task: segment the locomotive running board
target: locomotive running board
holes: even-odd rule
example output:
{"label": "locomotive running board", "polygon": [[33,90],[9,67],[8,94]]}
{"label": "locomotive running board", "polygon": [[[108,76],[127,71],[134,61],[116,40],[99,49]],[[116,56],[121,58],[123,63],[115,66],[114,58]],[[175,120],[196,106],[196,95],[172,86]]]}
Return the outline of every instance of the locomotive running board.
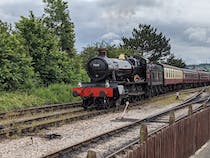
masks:
{"label": "locomotive running board", "polygon": [[147,84],[147,82],[143,81],[139,81],[141,82],[123,82],[122,84],[129,85],[133,85],[136,84],[134,85],[139,84]]}
{"label": "locomotive running board", "polygon": [[128,93],[129,96],[139,96],[145,94],[144,92],[140,92],[136,93]]}

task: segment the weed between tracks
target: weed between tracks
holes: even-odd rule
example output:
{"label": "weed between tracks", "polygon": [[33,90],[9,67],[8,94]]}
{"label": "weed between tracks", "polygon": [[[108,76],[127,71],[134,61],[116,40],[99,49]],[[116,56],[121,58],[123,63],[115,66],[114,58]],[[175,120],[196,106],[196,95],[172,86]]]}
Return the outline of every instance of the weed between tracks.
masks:
{"label": "weed between tracks", "polygon": [[178,100],[176,100],[176,95],[174,94],[169,95],[165,96],[161,96],[153,99],[153,98],[149,100],[151,101],[152,105],[159,106],[164,106],[175,103],[180,103],[182,101],[186,99],[186,97],[191,93],[182,93],[184,94],[180,94],[180,99]]}
{"label": "weed between tracks", "polygon": [[8,117],[10,118],[0,120],[0,124],[2,125],[7,124],[9,124],[13,122],[28,120],[36,118],[46,117],[47,116],[58,115],[64,113],[71,113],[75,112],[76,113],[77,111],[82,109],[82,107],[77,107],[79,108],[69,109],[56,110],[48,112],[44,111],[34,114],[28,113],[25,115],[20,117],[18,116]]}
{"label": "weed between tracks", "polygon": [[73,118],[90,113],[91,112],[85,111],[84,112],[78,113],[67,115],[61,115],[60,117],[52,119],[47,119],[40,121],[34,121],[30,124],[23,124],[15,127],[17,128],[15,129],[18,129],[19,133],[16,134],[18,135],[22,135],[22,133],[27,133],[29,132],[24,130],[27,129],[32,132],[34,133],[35,132],[39,131],[43,129],[49,129],[54,127],[58,127],[67,123],[74,121],[76,121],[76,119],[70,120]]}
{"label": "weed between tracks", "polygon": [[210,86],[209,89],[208,87],[206,91],[209,92],[210,92]]}
{"label": "weed between tracks", "polygon": [[[78,119],[74,119],[75,117],[79,117],[79,116],[91,113],[90,111],[82,111],[84,112],[73,113],[66,115],[62,115],[58,117],[50,119],[45,119],[38,121],[35,120],[33,121],[29,124],[24,124],[16,125],[12,126],[12,129],[16,132],[11,134],[11,132],[10,128],[4,129],[5,133],[7,133],[6,136],[8,138],[13,138],[14,134],[16,138],[18,135],[23,135],[26,134],[27,136],[29,132],[34,133],[40,130],[44,129],[48,129],[52,127],[57,127],[70,122],[77,120]],[[92,113],[96,112],[93,109]]]}
{"label": "weed between tracks", "polygon": [[153,106],[164,106],[175,103],[179,103],[184,100],[191,94],[196,91],[191,92],[193,91],[184,91],[180,93],[180,99],[178,100],[176,100],[176,94],[172,93],[173,94],[164,94],[160,96],[155,96],[155,97],[140,101],[140,106],[145,105],[143,106],[147,106],[147,104],[149,104]]}

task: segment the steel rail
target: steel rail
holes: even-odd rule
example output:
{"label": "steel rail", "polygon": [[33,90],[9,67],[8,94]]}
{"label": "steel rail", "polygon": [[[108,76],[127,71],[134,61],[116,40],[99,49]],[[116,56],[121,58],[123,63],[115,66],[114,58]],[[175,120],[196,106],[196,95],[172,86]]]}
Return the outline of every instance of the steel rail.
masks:
{"label": "steel rail", "polygon": [[51,110],[58,110],[71,108],[75,108],[79,106],[81,106],[81,102],[75,102],[73,103],[54,104],[48,105],[34,107],[23,109],[15,110],[7,112],[4,112],[0,113],[0,119],[5,119],[13,117],[17,117],[24,116],[26,114],[33,114],[45,111],[48,112]]}

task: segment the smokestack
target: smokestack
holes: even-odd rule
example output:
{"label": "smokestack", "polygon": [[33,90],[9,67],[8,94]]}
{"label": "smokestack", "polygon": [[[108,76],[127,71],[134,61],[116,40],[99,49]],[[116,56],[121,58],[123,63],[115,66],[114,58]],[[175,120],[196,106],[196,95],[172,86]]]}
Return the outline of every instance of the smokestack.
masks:
{"label": "smokestack", "polygon": [[98,49],[98,54],[99,52],[98,56],[103,57],[107,57],[107,52],[109,51],[105,48],[102,48]]}

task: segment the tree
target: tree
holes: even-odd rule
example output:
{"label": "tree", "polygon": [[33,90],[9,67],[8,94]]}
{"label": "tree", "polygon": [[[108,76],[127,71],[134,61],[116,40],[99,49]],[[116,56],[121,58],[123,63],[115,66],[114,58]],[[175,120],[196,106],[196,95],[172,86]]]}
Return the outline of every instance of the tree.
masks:
{"label": "tree", "polygon": [[162,60],[170,54],[170,51],[171,47],[169,43],[170,39],[167,39],[162,33],[158,33],[156,28],[151,27],[151,25],[144,25],[140,24],[138,28],[134,28],[132,33],[132,37],[128,38],[124,37],[122,38],[123,42],[122,46],[127,49],[130,49],[134,54],[138,54],[142,56],[146,57],[151,61],[158,61]]}
{"label": "tree", "polygon": [[30,14],[28,18],[24,17],[21,17],[21,19],[17,24],[16,22],[17,32],[24,40],[24,43],[29,52],[31,57],[32,57],[32,65],[34,68],[37,78],[41,79],[40,83],[47,85],[54,83],[61,82],[62,80],[61,76],[62,70],[62,62],[65,62],[65,53],[63,52],[64,53],[59,52],[59,46],[58,41],[56,35],[52,34],[49,29],[44,26],[44,23],[42,19],[37,19],[31,11]]}
{"label": "tree", "polygon": [[17,33],[24,39],[24,44],[29,52],[32,59],[32,65],[36,74],[37,78],[41,84],[48,85],[52,83],[62,83],[60,82],[69,83],[75,83],[79,80],[86,80],[86,75],[82,68],[82,63],[80,59],[76,56],[70,59],[67,53],[63,51],[59,51],[59,43],[56,35],[53,34],[44,24],[43,20],[36,18],[31,11],[28,18],[22,16],[21,19],[16,25],[17,29]]}
{"label": "tree", "polygon": [[178,67],[182,68],[186,67],[186,65],[184,61],[180,58],[176,58],[174,55],[175,54],[171,54],[167,59],[166,64],[167,64]]}
{"label": "tree", "polygon": [[33,86],[32,81],[32,77],[34,76],[34,72],[32,67],[31,64],[31,59],[26,49],[23,47],[23,43],[22,39],[18,35],[14,33],[12,34],[10,25],[1,21],[0,22],[0,73],[0,89],[3,90],[14,90],[18,89],[29,88]]}
{"label": "tree", "polygon": [[131,52],[127,49],[114,45],[111,45],[103,41],[101,42],[99,42],[92,45],[90,45],[84,48],[80,55],[82,59],[83,63],[84,67],[85,66],[88,60],[93,57],[97,55],[99,53],[97,52],[99,48],[104,48],[108,49],[108,53],[107,56],[111,58],[118,58],[121,53],[122,55],[122,53],[127,55],[131,55]]}
{"label": "tree", "polygon": [[73,57],[76,53],[74,46],[75,40],[74,25],[71,21],[68,9],[68,6],[67,2],[63,2],[63,0],[43,0],[44,3],[46,3],[46,6],[44,10],[45,14],[44,15],[44,21],[48,28],[50,28],[52,32],[58,36],[60,48],[68,53],[70,57]]}
{"label": "tree", "polygon": [[70,83],[74,84],[72,85],[78,84],[78,80],[79,81],[85,82],[89,80],[89,78],[83,66],[82,59],[80,58],[81,57],[76,55],[74,58],[69,59],[71,64],[67,64],[66,67],[67,65],[67,69],[65,70],[71,70],[66,73],[67,74],[71,77],[69,77],[70,79]]}

